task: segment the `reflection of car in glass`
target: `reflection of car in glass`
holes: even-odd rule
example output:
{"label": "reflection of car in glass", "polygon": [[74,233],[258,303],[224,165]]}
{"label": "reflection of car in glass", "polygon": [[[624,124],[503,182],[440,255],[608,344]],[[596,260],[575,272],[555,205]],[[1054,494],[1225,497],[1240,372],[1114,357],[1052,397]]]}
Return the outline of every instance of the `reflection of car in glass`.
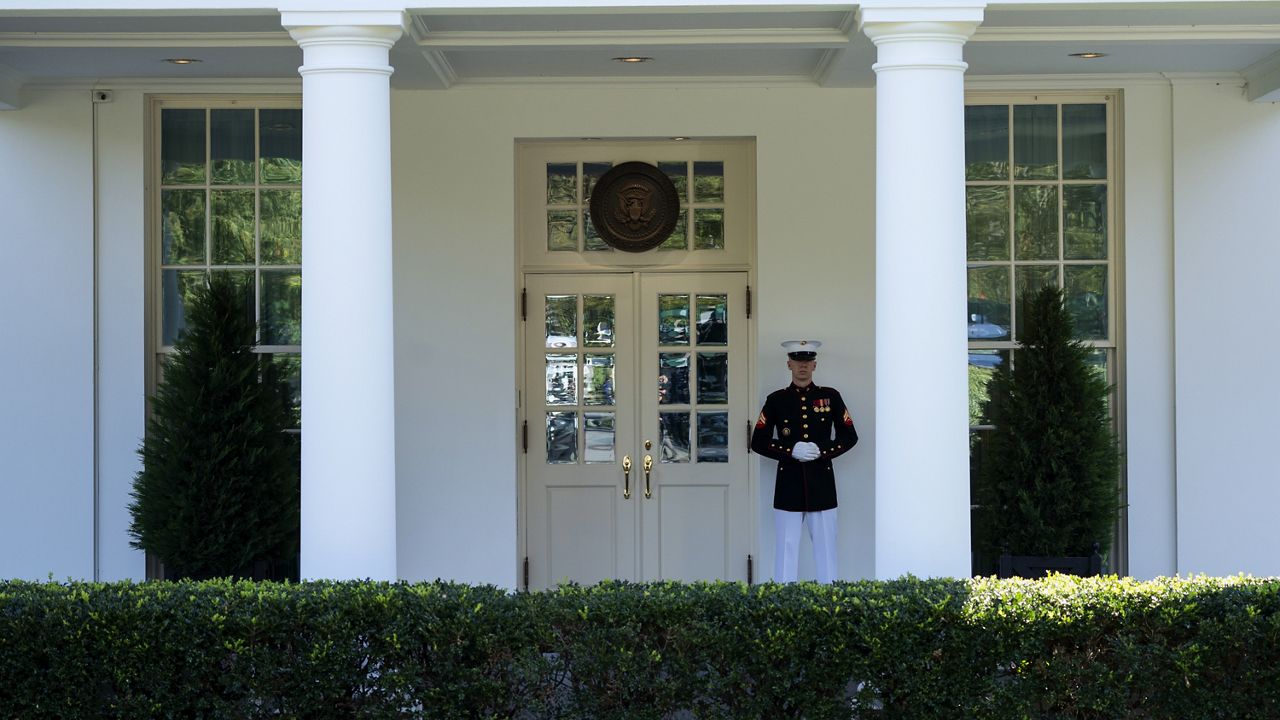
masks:
{"label": "reflection of car in glass", "polygon": [[1000,354],[989,353],[969,352],[969,365],[977,367],[994,368],[1002,364],[1003,358]]}
{"label": "reflection of car in glass", "polygon": [[997,339],[1007,337],[1009,333],[1008,327],[988,322],[985,315],[975,313],[969,315],[968,328],[968,339]]}
{"label": "reflection of car in glass", "polygon": [[576,336],[547,335],[546,340],[546,346],[550,348],[555,348],[576,347],[577,343]]}
{"label": "reflection of car in glass", "polygon": [[727,413],[716,413],[712,414],[700,415],[698,431],[698,462],[728,462],[728,418]]}

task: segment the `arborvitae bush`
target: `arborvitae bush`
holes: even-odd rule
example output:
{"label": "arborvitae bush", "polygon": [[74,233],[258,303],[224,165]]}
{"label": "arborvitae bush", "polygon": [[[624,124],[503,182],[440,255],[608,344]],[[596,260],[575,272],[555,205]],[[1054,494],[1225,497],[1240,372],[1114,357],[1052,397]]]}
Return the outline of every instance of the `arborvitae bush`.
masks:
{"label": "arborvitae bush", "polygon": [[296,436],[284,432],[292,425],[290,389],[268,357],[254,352],[255,330],[249,293],[224,274],[214,272],[208,285],[199,289],[187,309],[187,325],[165,365],[140,453],[144,466],[135,479],[131,506],[133,546],[158,556],[170,577],[250,577],[256,568],[290,566],[297,554],[299,511],[299,450]]}
{"label": "arborvitae bush", "polygon": [[1110,389],[1104,377],[1088,363],[1091,349],[1075,339],[1072,319],[1064,307],[1061,289],[1050,287],[1024,297],[1019,343],[1013,362],[999,365],[990,383],[986,414],[994,428],[979,439],[982,460],[976,483],[978,510],[975,519],[976,550],[990,558],[1006,551],[1013,555],[1054,556],[1089,556],[1096,542],[1105,556],[1118,512],[1118,452],[1107,400]]}

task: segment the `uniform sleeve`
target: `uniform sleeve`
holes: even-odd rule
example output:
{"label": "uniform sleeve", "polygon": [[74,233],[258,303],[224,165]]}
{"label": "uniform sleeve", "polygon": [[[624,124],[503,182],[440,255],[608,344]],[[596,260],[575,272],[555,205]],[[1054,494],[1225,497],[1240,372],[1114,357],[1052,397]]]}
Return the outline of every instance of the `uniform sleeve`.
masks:
{"label": "uniform sleeve", "polygon": [[780,461],[791,458],[791,446],[785,446],[774,437],[777,420],[777,409],[771,399],[767,399],[754,427],[751,438],[751,448],[753,452],[765,457]]}
{"label": "uniform sleeve", "polygon": [[834,439],[822,438],[817,443],[821,452],[820,458],[828,460],[839,456],[851,449],[857,443],[858,438],[852,417],[838,391],[834,391],[831,400],[834,434]]}

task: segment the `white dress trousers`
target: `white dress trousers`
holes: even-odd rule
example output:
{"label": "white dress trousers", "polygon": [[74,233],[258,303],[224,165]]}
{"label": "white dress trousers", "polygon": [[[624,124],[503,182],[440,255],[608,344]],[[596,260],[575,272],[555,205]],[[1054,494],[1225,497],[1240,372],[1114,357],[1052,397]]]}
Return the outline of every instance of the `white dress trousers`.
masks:
{"label": "white dress trousers", "polygon": [[774,582],[793,582],[797,581],[799,552],[802,524],[807,526],[814,553],[817,579],[818,583],[829,584],[835,580],[837,560],[837,510],[833,509],[814,512],[796,512],[775,509],[775,561]]}

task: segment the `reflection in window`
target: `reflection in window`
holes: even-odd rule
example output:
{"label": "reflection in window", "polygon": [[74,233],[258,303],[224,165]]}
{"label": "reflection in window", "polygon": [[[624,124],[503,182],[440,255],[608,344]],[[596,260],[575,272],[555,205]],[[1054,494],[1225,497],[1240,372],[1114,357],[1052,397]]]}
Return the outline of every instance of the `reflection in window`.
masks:
{"label": "reflection in window", "polygon": [[659,375],[657,379],[659,404],[689,404],[689,355],[685,353],[659,353],[659,362],[658,367]]}
{"label": "reflection in window", "polygon": [[577,398],[577,355],[546,354],[546,405],[575,405]]}
{"label": "reflection in window", "polygon": [[553,348],[577,347],[577,295],[547,295],[545,299],[545,327],[546,347]]}
{"label": "reflection in window", "polygon": [[551,464],[572,464],[577,462],[577,431],[576,412],[547,412],[546,417],[546,463]]}
{"label": "reflection in window", "polygon": [[584,355],[583,379],[583,405],[614,405],[614,384],[615,380],[614,365],[614,356],[611,352],[606,354],[590,354]]}
{"label": "reflection in window", "polygon": [[615,309],[614,297],[610,295],[585,295],[583,299],[584,311],[584,345],[590,347],[612,347],[614,343]]}
{"label": "reflection in window", "polygon": [[698,357],[698,403],[726,403],[728,391],[728,353],[703,353],[699,352]]}
{"label": "reflection in window", "polygon": [[689,416],[687,412],[664,412],[659,414],[660,446],[660,462],[667,463],[684,463],[690,461],[690,429]]}
{"label": "reflection in window", "polygon": [[658,342],[662,345],[689,345],[689,318],[690,312],[688,295],[677,295],[659,294],[658,299],[659,309],[658,316]]}
{"label": "reflection in window", "polygon": [[727,345],[727,295],[698,295],[696,299],[698,313],[697,340],[698,345]]}
{"label": "reflection in window", "polygon": [[612,463],[615,459],[615,424],[614,413],[596,413],[588,412],[583,414],[585,443],[584,462],[589,463]]}
{"label": "reflection in window", "polygon": [[728,463],[728,412],[698,412],[698,445],[697,458],[698,462],[721,463]]}

